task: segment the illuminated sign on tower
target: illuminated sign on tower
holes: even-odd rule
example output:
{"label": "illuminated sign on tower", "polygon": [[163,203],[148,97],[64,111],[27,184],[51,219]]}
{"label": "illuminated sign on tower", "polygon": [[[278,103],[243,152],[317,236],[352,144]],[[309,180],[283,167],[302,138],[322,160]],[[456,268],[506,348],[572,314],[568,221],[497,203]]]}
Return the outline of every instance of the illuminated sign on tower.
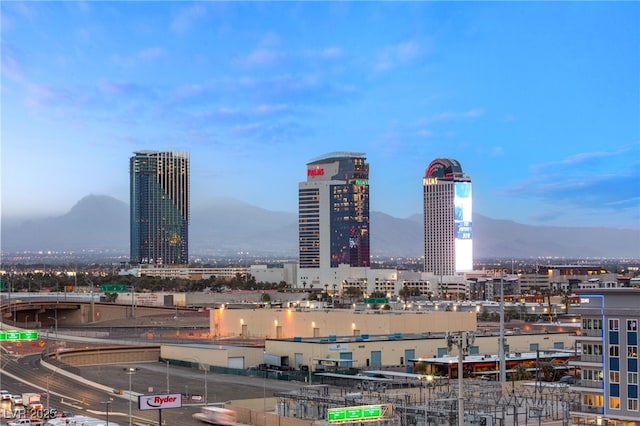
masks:
{"label": "illuminated sign on tower", "polygon": [[452,159],[437,159],[431,162],[423,178],[424,216],[424,254],[425,260],[424,271],[433,273],[437,275],[452,275],[473,270],[472,225],[472,186],[470,177],[465,176],[459,163]]}

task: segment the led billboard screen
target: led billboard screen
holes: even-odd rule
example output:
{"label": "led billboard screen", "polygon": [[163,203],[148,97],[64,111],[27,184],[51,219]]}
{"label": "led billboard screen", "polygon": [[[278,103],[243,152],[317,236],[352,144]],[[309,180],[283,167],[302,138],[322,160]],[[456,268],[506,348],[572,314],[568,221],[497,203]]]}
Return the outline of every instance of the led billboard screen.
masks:
{"label": "led billboard screen", "polygon": [[473,270],[472,224],[472,189],[471,182],[455,182],[454,187],[455,194],[454,199],[455,252],[455,266],[456,272],[465,272]]}

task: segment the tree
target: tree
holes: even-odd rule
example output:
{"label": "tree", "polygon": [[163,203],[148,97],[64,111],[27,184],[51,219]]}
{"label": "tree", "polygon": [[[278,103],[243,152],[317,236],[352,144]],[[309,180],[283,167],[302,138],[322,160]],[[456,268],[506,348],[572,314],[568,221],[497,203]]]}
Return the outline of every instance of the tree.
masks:
{"label": "tree", "polygon": [[105,293],[105,302],[109,303],[113,303],[117,300],[118,296],[118,293],[113,292],[111,293]]}
{"label": "tree", "polygon": [[410,290],[408,286],[405,284],[403,288],[399,290],[399,295],[403,300],[406,304],[406,302],[410,294]]}
{"label": "tree", "polygon": [[564,313],[568,315],[570,300],[571,302],[571,291],[569,290],[561,290],[562,302],[564,306]]}
{"label": "tree", "polygon": [[530,372],[527,370],[527,366],[524,364],[519,364],[514,368],[514,372],[513,374],[514,380],[528,380],[532,377],[531,376]]}
{"label": "tree", "polygon": [[354,299],[359,297],[361,293],[359,288],[354,286],[349,286],[344,289],[344,293],[349,299],[352,303],[353,299]]}

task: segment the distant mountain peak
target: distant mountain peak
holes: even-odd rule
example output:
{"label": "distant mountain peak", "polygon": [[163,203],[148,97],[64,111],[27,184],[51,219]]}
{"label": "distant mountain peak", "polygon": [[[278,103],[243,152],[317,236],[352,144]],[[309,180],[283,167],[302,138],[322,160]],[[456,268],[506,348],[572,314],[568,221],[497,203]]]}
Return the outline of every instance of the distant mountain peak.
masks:
{"label": "distant mountain peak", "polygon": [[[474,213],[473,224],[474,258],[519,258],[551,256],[569,258],[604,257],[611,258],[640,258],[640,231],[605,228],[570,228],[523,225],[507,219],[493,219]],[[209,254],[233,255],[239,252],[248,252],[256,255],[297,256],[298,226],[297,213],[270,211],[231,197],[218,197],[191,209],[190,256]],[[109,196],[91,194],[78,201],[66,214],[51,218],[23,221],[17,224],[2,220],[2,252],[13,252],[31,250],[75,250],[102,249],[125,254],[129,253],[129,204]],[[371,215],[371,256],[419,257],[423,255],[423,221],[420,213],[403,220],[375,210]]]}

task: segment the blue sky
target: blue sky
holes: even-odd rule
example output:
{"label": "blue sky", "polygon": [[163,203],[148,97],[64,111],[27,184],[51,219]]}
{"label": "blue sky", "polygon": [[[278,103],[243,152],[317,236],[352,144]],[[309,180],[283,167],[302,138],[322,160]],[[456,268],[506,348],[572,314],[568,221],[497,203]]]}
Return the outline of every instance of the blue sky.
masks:
{"label": "blue sky", "polygon": [[297,212],[297,183],[306,179],[306,162],[331,151],[365,152],[370,165],[371,209],[402,218],[422,211],[422,176],[433,158],[456,158],[474,183],[474,210],[487,216],[534,225],[640,227],[640,2],[155,2],[0,2],[2,17],[1,145],[2,213],[4,218],[63,214],[87,194],[108,195],[129,202],[128,160],[134,151],[145,149],[187,151],[191,154],[192,207],[228,195],[271,210]]}

